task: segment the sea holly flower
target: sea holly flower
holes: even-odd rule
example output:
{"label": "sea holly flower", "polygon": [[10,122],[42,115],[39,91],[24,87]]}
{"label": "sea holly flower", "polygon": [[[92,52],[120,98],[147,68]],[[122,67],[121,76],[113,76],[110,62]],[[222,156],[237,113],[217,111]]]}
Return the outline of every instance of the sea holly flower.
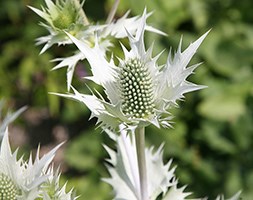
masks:
{"label": "sea holly flower", "polygon": [[79,37],[81,32],[86,30],[85,26],[89,24],[82,8],[83,3],[80,4],[79,0],[58,0],[54,3],[50,0],[44,0],[47,6],[45,9],[42,5],[42,10],[29,6],[33,11],[46,21],[46,23],[42,22],[41,21],[41,25],[45,27],[50,33],[48,36],[44,36],[37,39],[37,44],[42,44],[46,43],[46,44],[41,51],[42,54],[44,52],[54,44],[62,45],[63,44],[67,44],[71,43],[71,42],[63,31],[67,31]]}
{"label": "sea holly flower", "polygon": [[[111,37],[116,38],[122,38],[127,37],[127,33],[124,27],[131,27],[127,30],[131,33],[134,34],[141,22],[140,16],[128,17],[130,12],[129,11],[122,17],[115,21],[113,20],[100,25],[95,22],[89,22],[82,8],[84,2],[79,4],[79,0],[57,0],[55,4],[50,0],[45,0],[47,8],[42,7],[42,11],[36,8],[30,6],[31,9],[46,21],[46,23],[40,23],[51,33],[47,36],[44,36],[37,39],[37,45],[46,43],[41,52],[42,53],[44,52],[53,45],[56,44],[60,45],[73,43],[65,33],[65,31],[86,43],[93,48],[95,42],[95,38],[97,37],[101,50],[105,53],[112,44],[110,40]],[[78,61],[85,59],[85,55],[78,52],[77,51],[74,55],[66,58],[59,58],[52,60],[61,62],[52,69],[54,70],[65,67],[67,67],[67,87],[69,92],[72,80],[75,67]],[[164,35],[164,33],[146,24],[145,29],[149,31]],[[149,13],[148,16],[149,16],[153,13]]]}
{"label": "sea holly flower", "polygon": [[[79,0],[57,0],[54,4],[52,0],[45,0],[46,8],[42,6],[42,10],[29,6],[33,11],[46,21],[46,23],[41,22],[41,25],[45,27],[49,31],[50,35],[38,38],[38,44],[46,44],[41,51],[42,54],[44,52],[54,44],[58,44],[59,45],[72,43],[68,36],[63,32],[65,31],[71,34],[77,38],[83,40],[88,44],[92,46],[94,45],[95,31],[101,40],[99,41],[103,42],[108,36],[112,36],[116,38],[123,38],[127,36],[127,34],[124,27],[131,26],[130,32],[134,33],[140,23],[140,16],[132,17],[128,18],[129,11],[121,18],[116,21],[109,21],[108,23],[100,25],[92,25],[88,20],[82,8],[84,1],[81,4]],[[154,32],[161,34],[165,34],[164,33],[152,27],[147,25],[145,29]],[[111,44],[106,42],[105,49]],[[153,13],[149,13],[149,17],[150,15]]]}
{"label": "sea holly flower", "polygon": [[[73,190],[66,193],[66,184],[62,187],[59,186],[59,181],[60,177],[59,168],[54,173],[53,167],[50,163],[54,157],[56,151],[61,145],[61,144],[56,147],[40,159],[39,156],[39,148],[34,162],[33,163],[32,154],[27,162],[23,160],[23,156],[19,159],[16,158],[18,153],[17,149],[13,154],[11,150],[8,137],[8,131],[7,126],[19,116],[27,107],[23,107],[13,113],[8,113],[7,115],[0,124],[0,137],[4,136],[3,140],[0,147],[0,199],[9,200],[35,200],[40,200],[42,195],[44,200],[51,200],[55,199],[62,200],[74,200],[78,197],[74,197]],[[4,103],[4,102],[0,100],[0,116]],[[49,193],[53,190],[53,193]]]}
{"label": "sea holly flower", "polygon": [[[119,39],[127,37],[127,32],[125,27],[128,27],[128,33],[135,34],[137,29],[141,24],[141,20],[140,16],[137,16],[128,18],[129,10],[123,17],[114,22],[114,21],[109,24],[105,25],[99,25],[93,26],[89,25],[87,30],[82,35],[86,36],[81,39],[90,46],[93,47],[95,42],[95,37],[99,44],[100,50],[105,54],[109,48],[113,46],[110,39],[112,37]],[[82,52],[78,51],[71,56],[64,58],[57,58],[51,61],[60,62],[52,69],[55,70],[59,69],[67,66],[67,88],[69,92],[71,84],[72,83],[73,75],[76,66],[78,62],[86,58]],[[163,35],[167,35],[166,34],[146,24],[145,30]],[[153,13],[149,13],[147,17],[148,17]]]}
{"label": "sea holly flower", "polygon": [[105,56],[101,50],[97,41],[94,47],[89,46],[83,42],[68,34],[71,39],[85,56],[90,64],[92,73],[92,77],[87,78],[102,86],[107,97],[103,98],[101,94],[95,95],[97,92],[92,95],[81,94],[73,88],[74,94],[59,95],[75,99],[84,103],[92,111],[92,117],[97,117],[102,126],[116,128],[121,124],[123,124],[130,129],[138,127],[143,127],[152,124],[158,127],[162,126],[166,127],[170,126],[171,116],[169,112],[171,106],[176,105],[176,101],[182,99],[185,93],[197,90],[204,88],[204,86],[194,84],[186,80],[188,76],[192,74],[194,70],[199,64],[187,67],[189,62],[208,33],[206,33],[188,47],[185,51],[181,52],[182,39],[180,42],[178,49],[173,59],[170,52],[166,63],[162,66],[157,66],[157,60],[159,56],[152,58],[152,46],[146,50],[144,43],[144,34],[146,23],[146,12],[144,11],[141,22],[134,37],[130,32],[128,35],[131,49],[127,50],[122,44],[123,51],[125,56],[124,59],[119,59],[119,64],[117,67],[112,59],[107,60]]}
{"label": "sea holly flower", "polygon": [[31,154],[29,159],[26,163],[21,156],[21,158],[17,159],[18,150],[17,150],[13,153],[12,153],[9,142],[8,135],[8,130],[6,129],[1,145],[0,154],[0,195],[1,199],[10,200],[33,200],[37,198],[41,192],[41,185],[47,180],[47,176],[44,172],[48,169],[49,165],[54,157],[56,151],[61,145],[61,144],[57,146],[48,153],[41,158],[40,159],[38,151],[34,162],[33,163]]}

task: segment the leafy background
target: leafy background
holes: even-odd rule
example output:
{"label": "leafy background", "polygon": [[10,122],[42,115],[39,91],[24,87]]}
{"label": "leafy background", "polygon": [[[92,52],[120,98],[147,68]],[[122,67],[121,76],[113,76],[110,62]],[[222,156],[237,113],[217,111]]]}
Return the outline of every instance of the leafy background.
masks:
{"label": "leafy background", "polygon": [[[184,48],[191,42],[208,30],[212,29],[191,63],[204,62],[190,79],[199,84],[208,85],[207,89],[186,95],[186,100],[180,103],[180,109],[173,109],[174,121],[173,129],[157,129],[151,126],[147,131],[147,145],[153,145],[157,147],[163,142],[165,143],[164,160],[174,159],[174,163],[177,167],[176,173],[182,185],[188,184],[187,191],[194,191],[193,197],[208,196],[212,199],[220,193],[230,196],[239,190],[243,190],[243,199],[251,199],[253,195],[253,85],[253,2],[249,0],[238,1],[234,0],[176,0],[149,0],[143,1],[130,0],[121,2],[116,17],[122,16],[130,8],[132,16],[141,14],[145,6],[150,10],[154,10],[154,14],[149,18],[149,23],[167,33],[169,37],[163,37],[148,33],[146,37],[147,44],[151,44],[155,39],[155,54],[166,48],[159,62],[164,63],[170,46],[175,50],[182,35]],[[87,108],[78,103],[48,94],[48,92],[66,92],[66,69],[51,71],[53,64],[49,60],[70,55],[74,47],[54,47],[45,53],[39,56],[40,47],[34,45],[35,38],[48,34],[45,30],[37,24],[41,20],[26,5],[39,6],[45,3],[40,0],[11,0],[0,2],[0,99],[4,98],[6,102],[6,113],[8,108],[15,110],[25,105],[30,106],[27,110],[11,128],[13,147],[22,146],[22,151],[26,152],[36,148],[39,142],[42,146],[42,153],[56,143],[63,140],[68,141],[62,150],[57,154],[56,162],[62,162],[63,180],[68,180],[69,187],[75,187],[77,193],[82,195],[80,199],[112,199],[111,187],[100,181],[101,177],[109,176],[104,166],[106,154],[101,145],[103,143],[113,145],[106,135],[98,129],[94,130],[95,120],[88,121],[90,113]],[[84,10],[91,20],[103,22],[114,0],[86,0]],[[88,72],[87,63],[79,63],[77,72],[74,78],[74,86],[80,90],[86,90],[84,81],[80,76]],[[120,51],[117,46],[116,53]]]}

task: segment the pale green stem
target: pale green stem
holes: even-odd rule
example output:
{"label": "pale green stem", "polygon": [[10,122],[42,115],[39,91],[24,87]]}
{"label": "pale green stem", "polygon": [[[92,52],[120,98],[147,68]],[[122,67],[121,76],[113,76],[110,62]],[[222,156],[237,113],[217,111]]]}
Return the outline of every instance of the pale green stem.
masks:
{"label": "pale green stem", "polygon": [[139,176],[140,186],[141,200],[148,200],[148,193],[147,174],[146,162],[145,153],[145,128],[143,127],[139,127],[141,128],[137,128],[135,132],[135,138],[136,146],[137,158],[138,162]]}
{"label": "pale green stem", "polygon": [[111,23],[114,17],[118,7],[120,0],[115,0],[113,5],[107,18],[106,23],[107,24]]}

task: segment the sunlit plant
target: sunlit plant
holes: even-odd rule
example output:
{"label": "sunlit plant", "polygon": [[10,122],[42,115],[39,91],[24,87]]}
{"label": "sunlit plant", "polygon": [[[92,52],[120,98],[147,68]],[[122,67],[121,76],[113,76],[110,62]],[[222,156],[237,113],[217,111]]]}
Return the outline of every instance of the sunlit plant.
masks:
{"label": "sunlit plant", "polygon": [[125,57],[124,59],[119,59],[119,64],[117,67],[112,59],[107,61],[104,55],[101,51],[97,42],[92,48],[74,37],[70,34],[66,33],[85,56],[91,66],[92,76],[87,78],[103,87],[107,98],[102,97],[102,95],[95,91],[93,95],[81,94],[73,88],[75,94],[57,94],[62,96],[78,100],[86,105],[92,111],[92,117],[97,117],[100,124],[103,128],[107,128],[115,130],[120,126],[127,130],[132,132],[135,137],[138,167],[139,177],[138,175],[140,191],[137,199],[145,200],[150,198],[149,193],[146,163],[145,148],[145,127],[152,124],[160,128],[160,126],[169,127],[169,121],[171,117],[169,110],[173,105],[176,105],[176,101],[183,98],[183,94],[189,92],[203,88],[204,87],[186,81],[186,79],[199,64],[187,67],[188,63],[207,34],[205,34],[192,44],[183,52],[181,52],[181,41],[177,52],[172,60],[170,53],[166,65],[158,66],[156,62],[160,55],[152,58],[152,46],[146,51],[144,43],[144,34],[146,22],[146,11],[143,12],[141,25],[138,27],[135,36],[128,32],[128,37],[131,49],[129,51],[122,45]]}
{"label": "sunlit plant", "polygon": [[[170,50],[166,63],[161,66],[157,64],[160,54],[153,57],[153,45],[147,49],[144,40],[145,30],[164,35],[164,33],[147,25],[146,20],[151,14],[145,10],[141,16],[127,18],[128,13],[116,21],[113,20],[119,1],[116,1],[104,24],[100,25],[91,23],[82,8],[84,3],[77,0],[56,0],[56,2],[45,0],[46,6],[40,10],[33,7],[29,7],[46,21],[40,24],[49,31],[49,35],[37,39],[39,44],[44,44],[41,54],[53,45],[75,44],[78,49],[72,57],[56,59],[54,61],[61,61],[54,69],[68,66],[67,79],[68,93],[71,87],[74,93],[61,94],[53,93],[58,95],[79,101],[89,108],[91,112],[91,117],[96,117],[99,125],[116,144],[116,151],[110,148],[105,143],[104,147],[109,155],[106,166],[111,177],[102,179],[112,186],[115,194],[113,199],[120,200],[154,200],[158,199],[167,200],[183,200],[190,196],[191,192],[185,192],[185,187],[179,187],[179,181],[174,175],[175,169],[172,165],[172,160],[166,163],[163,162],[163,144],[156,151],[154,147],[146,148],[145,143],[145,128],[151,124],[159,128],[171,128],[171,108],[177,106],[178,101],[184,99],[184,94],[204,88],[204,86],[191,83],[187,79],[200,64],[188,66],[190,61],[205,38],[208,32],[192,43],[183,51],[181,50],[182,40],[181,38],[178,49],[173,55]],[[29,200],[35,199],[58,200],[73,200],[77,199],[72,190],[66,193],[66,184],[60,188],[59,181],[60,177],[59,168],[55,170],[50,164],[60,144],[41,158],[37,152],[34,162],[31,155],[28,161],[24,161],[22,157],[17,159],[17,150],[12,154],[9,142],[7,125],[23,110],[19,110],[7,121],[0,130],[0,135],[4,130],[0,154],[0,198],[8,200],[24,199]],[[91,94],[81,94],[71,84],[74,69],[78,61],[87,59],[91,69],[92,75],[85,78],[94,82],[102,88],[102,93],[90,87]],[[106,53],[112,45],[110,36],[118,39],[128,37],[130,49],[121,44],[124,56],[115,62],[112,51],[112,57],[108,60]],[[230,200],[238,200],[241,192],[237,192]],[[224,196],[218,196],[216,200],[223,200]]]}

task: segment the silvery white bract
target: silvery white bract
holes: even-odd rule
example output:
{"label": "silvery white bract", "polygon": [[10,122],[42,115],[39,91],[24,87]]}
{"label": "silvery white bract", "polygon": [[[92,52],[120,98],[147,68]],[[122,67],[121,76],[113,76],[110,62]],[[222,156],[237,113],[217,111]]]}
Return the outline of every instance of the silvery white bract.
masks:
{"label": "silvery white bract", "polygon": [[85,56],[90,64],[93,77],[86,77],[103,87],[108,98],[104,99],[101,94],[95,95],[91,95],[81,94],[73,88],[74,94],[60,95],[78,100],[84,103],[92,111],[92,117],[97,117],[102,126],[112,128],[117,128],[119,124],[123,124],[130,129],[139,126],[144,126],[152,124],[158,127],[162,126],[166,127],[171,125],[169,123],[171,116],[168,110],[172,105],[175,105],[176,101],[183,98],[183,94],[189,92],[205,87],[188,82],[186,79],[194,70],[199,64],[187,67],[188,63],[207,34],[206,33],[188,47],[185,51],[181,52],[181,41],[178,50],[172,60],[171,52],[164,66],[158,66],[156,62],[159,56],[152,58],[152,46],[147,50],[145,50],[144,41],[144,34],[146,23],[146,13],[145,10],[135,36],[128,32],[131,49],[129,51],[122,45],[123,50],[125,55],[125,59],[119,59],[119,64],[117,67],[113,60],[107,61],[97,42],[93,48],[69,34],[68,34],[71,39]]}
{"label": "silvery white bract", "polygon": [[[48,167],[54,157],[56,150],[62,145],[59,145],[52,150],[47,154],[40,159],[39,156],[39,148],[34,162],[32,160],[32,154],[27,162],[25,162],[22,156],[19,160],[17,157],[18,151],[16,150],[13,154],[11,150],[8,137],[8,131],[7,126],[19,116],[27,107],[23,107],[17,111],[13,113],[8,113],[0,125],[0,137],[5,136],[1,144],[0,153],[0,199],[4,198],[4,200],[31,200],[33,199],[40,200],[42,195],[44,200],[74,200],[78,198],[74,196],[72,190],[66,193],[66,184],[62,187],[59,186],[59,177],[60,179],[59,168],[54,174],[53,166]],[[4,103],[4,102],[0,100],[0,116]],[[55,193],[51,194],[53,190]]]}
{"label": "silvery white bract", "polygon": [[[115,151],[106,146],[104,146],[110,157],[111,158],[106,160],[111,164],[106,166],[112,178],[108,178],[102,179],[113,187],[115,193],[115,197],[114,199],[118,200],[122,199],[129,200],[136,200],[140,199],[141,193],[140,195],[139,174],[137,160],[137,154],[136,154],[134,137],[132,138],[132,134],[127,134],[127,132],[122,129],[119,137],[117,135],[107,130],[108,135],[116,142],[117,146],[117,151]],[[174,173],[175,167],[171,168],[171,160],[166,164],[163,163],[162,156],[162,144],[155,152],[153,147],[145,149],[147,169],[148,180],[148,196],[150,200],[155,200],[161,193],[165,194],[167,191],[167,189],[177,184]],[[183,190],[181,195],[189,196],[183,193]]]}
{"label": "silvery white bract", "polygon": [[[127,37],[127,33],[125,27],[128,27],[128,31],[132,34],[134,34],[141,23],[141,19],[140,16],[130,17],[132,18],[127,18],[129,14],[129,10],[124,16],[116,21],[106,25],[101,25],[93,26],[89,25],[89,29],[88,33],[84,33],[81,35],[87,36],[80,39],[92,47],[94,45],[95,41],[95,37],[97,38],[101,51],[105,53],[113,44],[110,41],[110,37],[118,38],[118,39]],[[61,62],[52,69],[54,70],[59,69],[65,67],[67,67],[67,88],[69,92],[72,81],[73,75],[75,68],[76,64],[80,61],[85,59],[85,55],[81,52],[78,52],[73,55],[69,57],[63,58],[57,58],[52,61],[58,62],[59,61]],[[164,33],[152,27],[153,26],[146,25],[145,30],[149,31],[163,35],[165,35]],[[149,16],[153,13],[149,13],[148,16]]]}
{"label": "silvery white bract", "polygon": [[0,158],[0,196],[5,199],[12,200],[34,200],[41,193],[40,188],[42,184],[46,181],[47,177],[44,173],[47,169],[49,165],[54,157],[56,150],[61,146],[59,145],[46,154],[40,159],[39,154],[38,152],[33,163],[31,154],[29,159],[26,163],[22,157],[18,160],[17,157],[18,152],[17,150],[12,154],[11,150],[8,137],[8,130],[6,129],[1,145]]}
{"label": "silvery white bract", "polygon": [[[25,109],[26,111],[26,107],[23,107],[21,108],[15,112],[13,113],[8,112],[6,116],[1,120],[3,121],[0,121],[0,140],[1,140],[4,134],[6,129],[10,123],[14,121]],[[0,120],[1,118],[2,110],[4,106],[4,101],[2,100],[0,100]]]}
{"label": "silvery white bract", "polygon": [[[49,31],[50,35],[38,38],[38,44],[46,43],[41,52],[42,53],[44,52],[54,44],[58,44],[59,45],[73,43],[69,39],[64,32],[65,31],[70,33],[79,39],[83,40],[88,44],[92,46],[94,45],[94,31],[100,37],[98,38],[104,39],[109,36],[112,36],[116,38],[123,38],[127,36],[127,34],[124,27],[131,27],[130,32],[134,33],[138,27],[140,23],[140,16],[132,17],[128,18],[129,11],[121,18],[108,24],[98,25],[93,25],[89,22],[82,9],[84,2],[80,3],[79,4],[79,0],[58,0],[54,3],[50,0],[45,0],[47,8],[42,7],[42,10],[29,6],[33,11],[46,21],[46,23],[41,23],[42,27],[43,26]],[[164,33],[152,27],[147,25],[144,29],[161,34],[165,34]],[[151,14],[149,12],[149,17]]]}
{"label": "silvery white bract", "polygon": [[[99,36],[103,38],[110,36],[112,36],[115,38],[124,38],[128,36],[128,33],[135,34],[138,28],[142,23],[142,17],[140,16],[128,17],[130,13],[130,11],[127,11],[124,16],[120,18],[115,21],[112,21],[112,23],[106,25],[103,30],[99,30]],[[162,35],[166,35],[165,33],[147,24],[146,23],[144,29],[148,31]],[[152,12],[149,12],[146,17],[148,18],[149,17],[152,15]],[[126,29],[127,26],[127,31]]]}
{"label": "silvery white bract", "polygon": [[[104,146],[110,157],[107,161],[110,164],[106,164],[108,170],[111,176],[110,178],[104,178],[103,180],[111,185],[113,188],[115,195],[114,200],[139,200],[141,195],[140,196],[139,176],[137,160],[137,156],[134,138],[132,133],[128,133],[124,130],[121,130],[120,135],[118,135],[106,129],[107,134],[116,142],[117,147],[115,151],[105,145]],[[172,160],[165,164],[163,162],[163,145],[161,145],[155,152],[153,147],[149,148],[145,148],[146,164],[147,168],[148,182],[148,196],[149,200],[156,200],[162,193],[162,200],[185,200],[189,199],[194,200],[191,198],[186,198],[193,193],[189,192],[185,192],[186,186],[182,187],[178,187],[178,181],[175,176],[175,167],[171,167],[172,163]],[[240,192],[234,195],[234,196],[226,200],[239,200]],[[223,196],[218,196],[215,200],[225,200]],[[193,199],[196,200],[206,200],[209,198],[201,198],[199,199]]]}
{"label": "silvery white bract", "polygon": [[61,188],[59,184],[60,178],[60,176],[59,167],[55,172],[52,165],[47,171],[46,173],[48,177],[47,176],[47,180],[42,186],[42,193],[41,195],[43,200],[56,200],[54,199],[61,200],[74,200],[78,198],[74,196],[73,189],[72,189],[68,192],[66,192],[66,182]]}
{"label": "silvery white bract", "polygon": [[[57,0],[55,4],[50,0],[45,0],[47,8],[42,7],[42,10],[33,7],[29,7],[47,22],[45,23],[41,23],[42,26],[46,27],[50,34],[48,36],[44,36],[37,39],[37,45],[46,43],[41,52],[42,53],[44,52],[53,45],[56,44],[60,45],[73,43],[69,38],[64,32],[65,31],[73,35],[77,38],[81,40],[91,47],[94,46],[95,38],[95,34],[98,39],[102,51],[106,52],[107,50],[112,44],[110,41],[110,37],[118,38],[122,38],[127,37],[127,33],[124,27],[131,27],[128,31],[133,34],[135,33],[137,29],[141,22],[140,16],[137,16],[128,18],[129,11],[121,18],[116,21],[109,22],[108,24],[97,25],[93,25],[89,23],[82,9],[83,3],[79,4],[79,0]],[[53,68],[53,70],[58,69],[63,67],[67,67],[67,86],[69,91],[75,67],[78,61],[85,59],[84,54],[76,53],[74,55],[66,58],[57,58],[52,61],[60,61],[60,63]],[[145,29],[149,31],[161,34],[165,34],[151,26],[146,25]],[[148,16],[152,15],[149,12]]]}

